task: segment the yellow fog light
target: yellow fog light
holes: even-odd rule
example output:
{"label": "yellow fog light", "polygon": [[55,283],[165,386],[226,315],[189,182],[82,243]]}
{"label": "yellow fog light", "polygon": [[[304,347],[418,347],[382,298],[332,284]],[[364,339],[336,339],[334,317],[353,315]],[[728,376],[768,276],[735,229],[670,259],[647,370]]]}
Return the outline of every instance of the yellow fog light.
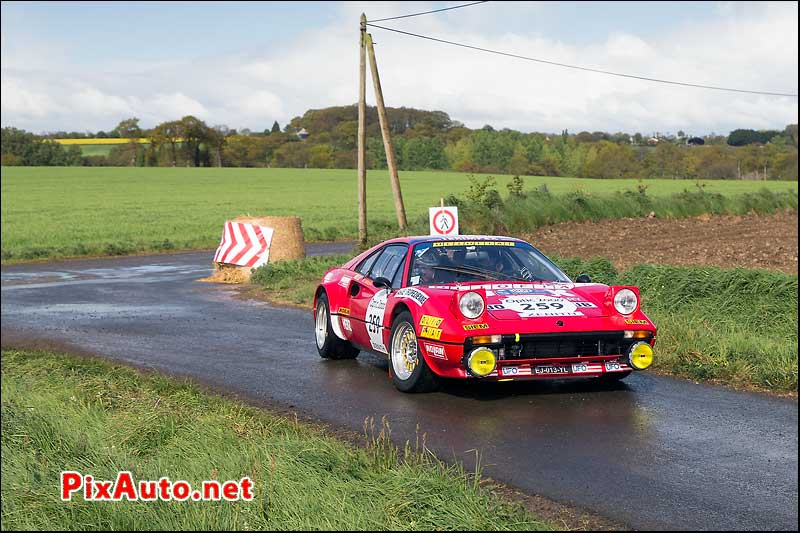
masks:
{"label": "yellow fog light", "polygon": [[496,358],[493,352],[486,348],[477,348],[471,352],[468,358],[467,363],[468,368],[472,374],[478,377],[484,377],[490,374],[496,368]]}
{"label": "yellow fog light", "polygon": [[644,342],[640,342],[633,345],[629,353],[628,358],[629,365],[636,370],[643,370],[647,368],[652,364],[653,358],[653,351],[650,345]]}

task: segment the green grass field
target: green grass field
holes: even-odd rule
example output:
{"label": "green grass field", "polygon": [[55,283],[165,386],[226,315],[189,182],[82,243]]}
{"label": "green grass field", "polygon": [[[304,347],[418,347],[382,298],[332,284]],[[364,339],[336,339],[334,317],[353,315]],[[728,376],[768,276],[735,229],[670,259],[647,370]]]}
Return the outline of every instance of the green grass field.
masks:
{"label": "green grass field", "polygon": [[[2,186],[2,258],[3,262],[82,255],[108,255],[181,249],[214,248],[219,242],[224,221],[238,215],[297,215],[301,217],[307,241],[355,238],[357,231],[356,173],[352,170],[203,168],[3,167],[0,181]],[[452,194],[461,195],[470,185],[468,174],[444,172],[402,172],[400,177],[409,221],[427,219],[427,208],[438,204],[440,198]],[[367,205],[371,234],[394,232],[396,221],[387,171],[369,171]],[[525,177],[524,189],[533,189],[543,184],[554,194],[581,190],[600,195],[623,190],[636,190],[637,180],[591,180],[568,178]],[[705,190],[732,195],[761,189],[797,191],[797,182],[708,181]],[[647,195],[662,196],[696,188],[695,182],[676,180],[646,180]],[[505,194],[509,176],[497,176],[498,189]]]}
{"label": "green grass field", "polygon": [[[493,486],[475,474],[440,462],[424,446],[424,436],[400,449],[390,442],[388,423],[367,424],[361,446],[345,443],[319,428],[202,392],[196,385],[156,374],[147,374],[101,361],[41,352],[2,350],[2,530],[432,530],[549,530],[559,526],[535,518],[519,505],[510,503],[493,494]],[[59,499],[59,473],[65,469],[92,475],[95,480],[114,480],[120,470],[130,471],[136,480],[184,480],[196,487],[209,478],[224,481],[250,477],[253,483],[253,501],[223,502],[86,502],[78,492],[69,503]]]}
{"label": "green grass field", "polygon": [[83,156],[96,156],[98,155],[107,156],[116,145],[78,145],[80,148]]}

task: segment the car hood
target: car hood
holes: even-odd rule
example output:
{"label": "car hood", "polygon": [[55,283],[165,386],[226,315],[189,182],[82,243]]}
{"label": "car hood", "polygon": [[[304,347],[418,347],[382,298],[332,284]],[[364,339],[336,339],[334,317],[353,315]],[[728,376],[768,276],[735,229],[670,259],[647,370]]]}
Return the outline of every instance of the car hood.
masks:
{"label": "car hood", "polygon": [[593,318],[608,316],[610,310],[604,303],[609,286],[598,284],[549,283],[521,284],[517,283],[502,287],[498,284],[483,286],[486,291],[488,313],[494,318],[500,320],[509,320],[532,319],[544,317],[589,317]]}

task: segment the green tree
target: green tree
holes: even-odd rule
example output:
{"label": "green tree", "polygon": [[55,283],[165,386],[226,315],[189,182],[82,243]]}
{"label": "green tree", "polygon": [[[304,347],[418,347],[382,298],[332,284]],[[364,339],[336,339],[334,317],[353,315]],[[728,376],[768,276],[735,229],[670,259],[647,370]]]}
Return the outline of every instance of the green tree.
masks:
{"label": "green tree", "polygon": [[666,142],[661,142],[645,157],[645,166],[647,169],[649,177],[667,178],[676,179],[686,177],[687,169],[685,154],[686,150],[682,147]]}
{"label": "green tree", "polygon": [[277,148],[274,152],[272,162],[274,166],[281,167],[306,168],[308,166],[310,157],[308,144],[300,142],[288,142]]}
{"label": "green tree", "polygon": [[439,139],[426,137],[411,138],[402,144],[402,168],[407,170],[430,169],[442,169],[447,168],[447,160],[445,155],[443,142]]}
{"label": "green tree", "polygon": [[142,131],[139,125],[139,118],[133,117],[121,121],[113,130],[116,137],[128,139],[130,145],[124,150],[120,149],[115,153],[115,157],[121,157],[123,153],[129,157],[128,166],[135,166],[139,152],[139,139],[142,135]]}
{"label": "green tree", "polygon": [[332,168],[334,160],[334,156],[332,148],[327,144],[318,144],[313,146],[309,149],[308,166],[312,168]]}
{"label": "green tree", "polygon": [[271,129],[271,133],[280,133],[281,131],[278,121],[274,121],[274,122]]}
{"label": "green tree", "polygon": [[513,154],[507,166],[507,171],[512,174],[519,175],[524,175],[529,173],[530,162],[527,157],[525,148],[521,142],[518,142],[515,146]]}
{"label": "green tree", "polygon": [[618,178],[634,178],[641,172],[641,168],[639,164],[636,160],[632,151],[628,146],[615,144],[607,141],[602,141],[598,143],[596,156],[585,164],[580,174],[580,177],[609,179]]}
{"label": "green tree", "polygon": [[177,157],[178,153],[177,149],[180,142],[182,131],[181,124],[177,121],[169,121],[160,124],[155,127],[151,136],[151,147],[156,153],[160,152],[162,148],[167,147],[169,150],[169,160],[172,167],[177,166]]}

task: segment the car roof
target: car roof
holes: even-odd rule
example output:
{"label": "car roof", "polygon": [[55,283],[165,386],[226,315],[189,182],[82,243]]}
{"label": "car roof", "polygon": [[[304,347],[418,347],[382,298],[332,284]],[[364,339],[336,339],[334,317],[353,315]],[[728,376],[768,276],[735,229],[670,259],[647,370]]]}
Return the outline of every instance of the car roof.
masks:
{"label": "car roof", "polygon": [[491,241],[514,242],[526,242],[520,239],[506,236],[469,235],[447,236],[429,236],[417,236],[403,237],[386,241],[381,244],[396,243],[407,243],[411,245],[428,242],[440,242],[444,241],[449,242],[476,241]]}

